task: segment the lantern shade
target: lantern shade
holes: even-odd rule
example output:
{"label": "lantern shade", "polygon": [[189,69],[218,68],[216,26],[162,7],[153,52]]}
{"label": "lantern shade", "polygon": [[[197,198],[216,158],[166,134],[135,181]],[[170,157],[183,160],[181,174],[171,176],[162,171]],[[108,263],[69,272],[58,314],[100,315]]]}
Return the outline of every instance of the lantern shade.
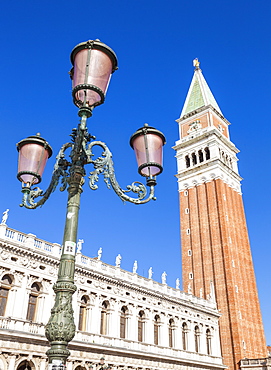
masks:
{"label": "lantern shade", "polygon": [[137,130],[135,134],[133,134],[130,140],[130,144],[135,151],[135,153],[138,165],[138,171],[141,175],[146,177],[155,176],[161,173],[163,170],[162,164],[163,154],[162,148],[165,143],[165,138],[163,133],[145,124],[145,126]]}
{"label": "lantern shade", "polygon": [[38,133],[37,135],[29,137],[20,141],[17,145],[17,149],[19,153],[18,164],[18,172],[17,177],[20,181],[29,186],[40,183],[42,176],[47,160],[52,154],[52,150],[50,146],[45,139],[41,138]]}
{"label": "lantern shade", "polygon": [[103,103],[110,79],[111,75],[117,68],[117,59],[115,54],[112,49],[98,40],[91,40],[75,46],[71,54],[71,60],[73,67],[71,73],[73,92],[72,92],[75,105],[79,107],[86,106],[93,107]]}

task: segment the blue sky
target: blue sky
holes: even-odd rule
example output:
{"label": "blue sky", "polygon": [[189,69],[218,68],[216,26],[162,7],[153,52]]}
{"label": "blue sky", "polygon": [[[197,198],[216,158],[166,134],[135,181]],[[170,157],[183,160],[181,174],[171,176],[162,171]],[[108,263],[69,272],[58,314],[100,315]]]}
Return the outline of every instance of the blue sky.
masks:
{"label": "blue sky", "polygon": [[[27,210],[18,207],[21,200],[20,185],[16,178],[17,164],[16,141],[39,132],[49,141],[56,155],[62,144],[69,141],[70,130],[78,124],[77,110],[71,100],[71,84],[68,74],[70,67],[69,54],[75,45],[83,41],[98,38],[116,51],[120,69],[113,75],[104,105],[96,108],[88,124],[89,130],[99,140],[105,141],[112,151],[118,181],[124,187],[134,181],[140,181],[133,152],[129,145],[129,136],[146,122],[164,132],[167,142],[164,153],[164,173],[158,178],[157,201],[141,206],[125,204],[101,182],[96,193],[85,184],[80,213],[78,237],[84,239],[83,253],[92,257],[97,256],[97,251],[102,245],[104,262],[113,264],[118,253],[122,254],[122,267],[131,271],[134,260],[138,260],[138,273],[147,277],[147,270],[152,266],[155,280],[161,281],[161,274],[166,270],[168,284],[174,286],[176,277],[181,277],[178,195],[176,177],[176,161],[172,147],[178,139],[178,128],[175,120],[179,117],[193,73],[192,61],[196,56],[200,60],[203,73],[225,117],[232,123],[230,127],[231,139],[241,151],[238,157],[240,174],[244,179],[242,187],[267,342],[271,344],[270,287],[271,228],[270,223],[270,133],[269,114],[271,93],[270,62],[270,26],[271,4],[269,0],[254,1],[234,0],[221,1],[155,0],[73,1],[14,1],[1,3],[0,23],[2,56],[0,61],[1,69],[1,149],[0,167],[2,171],[0,212],[10,208],[8,226],[53,242],[61,243],[65,214],[66,195],[57,190],[43,207],[37,210]],[[41,188],[47,187],[54,163],[52,158],[48,163]],[[88,166],[87,174],[93,169]]]}

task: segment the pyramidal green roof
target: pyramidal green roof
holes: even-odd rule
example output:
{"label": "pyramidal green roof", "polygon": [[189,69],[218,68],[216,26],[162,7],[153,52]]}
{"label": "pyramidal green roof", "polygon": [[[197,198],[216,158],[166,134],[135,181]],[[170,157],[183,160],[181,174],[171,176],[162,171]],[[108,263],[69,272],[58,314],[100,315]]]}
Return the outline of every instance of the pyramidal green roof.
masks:
{"label": "pyramidal green roof", "polygon": [[222,113],[209,87],[199,67],[199,63],[196,59],[197,62],[195,70],[190,86],[180,117],[181,119],[185,115],[201,107],[209,105],[213,106],[218,112],[222,114]]}

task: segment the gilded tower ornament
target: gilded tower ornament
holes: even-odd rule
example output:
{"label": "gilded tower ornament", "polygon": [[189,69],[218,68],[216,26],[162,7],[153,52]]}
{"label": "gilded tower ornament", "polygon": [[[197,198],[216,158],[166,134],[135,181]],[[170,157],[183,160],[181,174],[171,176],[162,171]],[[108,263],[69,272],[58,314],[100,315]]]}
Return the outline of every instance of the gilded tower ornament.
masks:
{"label": "gilded tower ornament", "polygon": [[199,69],[200,67],[200,63],[198,59],[199,58],[195,58],[193,61],[193,67],[194,65],[195,69]]}

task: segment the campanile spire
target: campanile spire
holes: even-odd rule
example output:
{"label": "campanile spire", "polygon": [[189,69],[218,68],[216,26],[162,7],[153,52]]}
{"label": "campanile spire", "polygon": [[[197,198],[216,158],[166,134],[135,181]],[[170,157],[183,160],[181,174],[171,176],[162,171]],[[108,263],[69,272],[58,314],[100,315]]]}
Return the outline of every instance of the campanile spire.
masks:
{"label": "campanile spire", "polygon": [[195,68],[194,73],[181,114],[178,120],[180,137],[175,146],[178,170],[177,174],[180,203],[180,210],[182,254],[183,288],[185,292],[192,291],[194,295],[208,299],[215,296],[218,308],[221,312],[220,331],[224,362],[231,370],[238,369],[240,359],[248,358],[252,359],[266,357],[267,353],[251,254],[241,191],[241,178],[238,171],[237,158],[238,150],[229,138],[229,123],[223,115],[202,73],[198,59],[193,62]]}
{"label": "campanile spire", "polygon": [[200,63],[197,58],[193,60],[193,64],[195,68],[194,74],[192,79],[188,93],[182,110],[180,118],[189,113],[201,107],[210,105],[218,111],[222,116],[222,113],[208,85],[204,77],[200,68]]}

